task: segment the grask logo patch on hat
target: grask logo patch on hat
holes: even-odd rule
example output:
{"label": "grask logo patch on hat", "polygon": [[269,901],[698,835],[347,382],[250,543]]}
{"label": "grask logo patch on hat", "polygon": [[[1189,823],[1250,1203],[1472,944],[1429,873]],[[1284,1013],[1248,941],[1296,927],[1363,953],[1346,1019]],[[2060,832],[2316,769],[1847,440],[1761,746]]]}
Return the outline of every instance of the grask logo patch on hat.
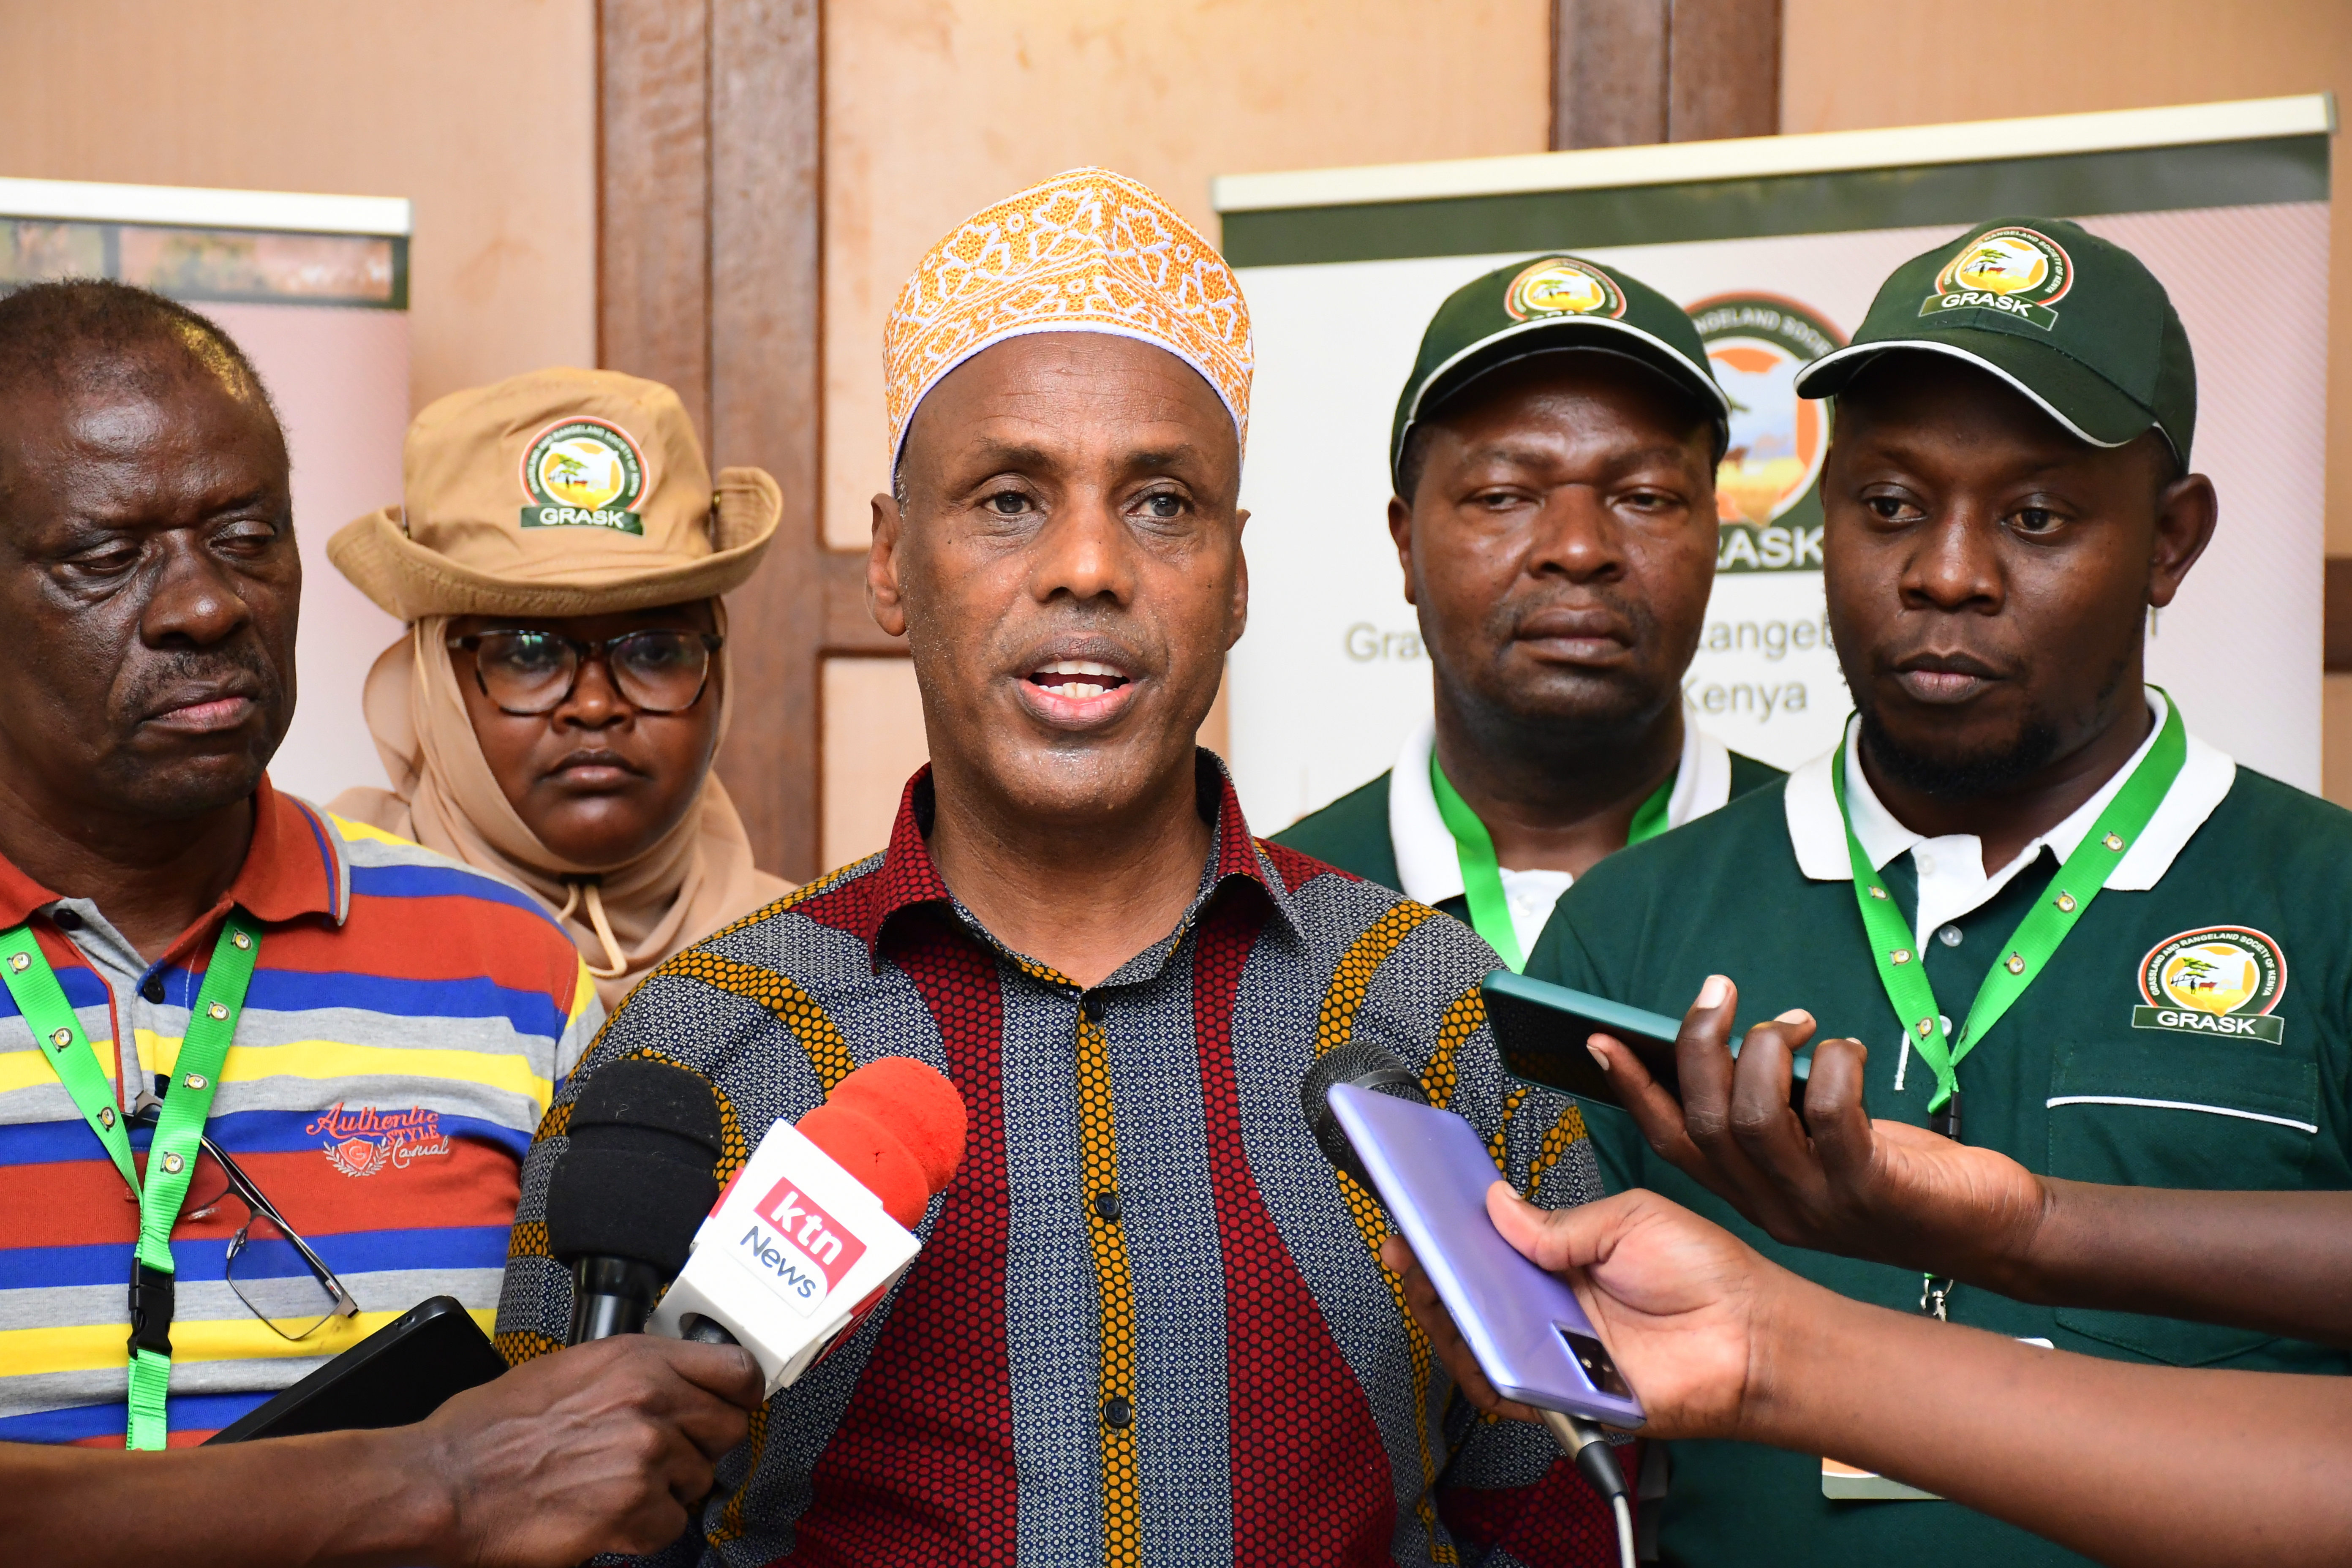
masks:
{"label": "grask logo patch on hat", "polygon": [[1924,318],[1962,309],[1993,310],[2048,331],[2058,318],[2052,306],[2069,290],[2074,278],[2073,261],[2062,246],[2035,228],[2003,226],[1973,237],[1938,271],[1934,292],[1922,303],[1918,314]]}
{"label": "grask logo patch on hat", "polygon": [[1605,273],[1563,258],[1549,258],[1531,264],[1514,278],[1505,295],[1505,309],[1515,321],[1524,321],[1538,316],[1590,315],[1622,318],[1627,307],[1623,293]]}
{"label": "grask logo patch on hat", "polygon": [[2162,941],[2145,956],[2139,968],[2139,989],[2147,1005],[2133,1008],[2132,1026],[2280,1042],[2284,1020],[2270,1016],[2282,998],[2286,973],[2283,952],[2273,937],[2251,928],[2221,927],[2189,931]]}
{"label": "grask logo patch on hat", "polygon": [[521,509],[520,524],[524,529],[572,526],[600,527],[642,536],[643,521],[636,508],[646,488],[644,458],[635,439],[619,426],[602,419],[577,416],[557,421],[541,431],[526,448],[520,477],[530,503]]}

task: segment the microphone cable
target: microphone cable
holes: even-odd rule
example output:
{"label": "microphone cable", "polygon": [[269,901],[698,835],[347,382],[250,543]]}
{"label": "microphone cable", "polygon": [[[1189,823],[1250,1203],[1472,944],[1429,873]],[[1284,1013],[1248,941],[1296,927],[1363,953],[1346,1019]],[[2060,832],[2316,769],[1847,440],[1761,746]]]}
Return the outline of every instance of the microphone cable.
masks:
{"label": "microphone cable", "polygon": [[1543,1410],[1540,1416],[1562,1452],[1571,1458],[1579,1472],[1597,1493],[1607,1499],[1613,1513],[1622,1568],[1635,1568],[1635,1546],[1628,1484],[1604,1433],[1597,1426],[1562,1412]]}

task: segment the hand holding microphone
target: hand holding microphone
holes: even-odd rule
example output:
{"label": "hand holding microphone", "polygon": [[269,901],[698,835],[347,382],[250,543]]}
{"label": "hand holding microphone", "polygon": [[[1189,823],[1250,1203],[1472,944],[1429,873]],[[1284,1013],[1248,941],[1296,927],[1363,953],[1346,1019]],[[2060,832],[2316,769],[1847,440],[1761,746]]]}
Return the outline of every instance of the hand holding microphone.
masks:
{"label": "hand holding microphone", "polygon": [[763,1397],[759,1365],[741,1349],[625,1335],[539,1357],[447,1399],[424,1421],[142,1452],[0,1442],[0,1558],[57,1568],[112,1568],[126,1563],[170,1562],[177,1568],[361,1568],[392,1563],[423,1568],[565,1568],[604,1552],[654,1553],[679,1538],[696,1501],[710,1490],[718,1460],[742,1441]]}
{"label": "hand holding microphone", "polygon": [[878,1301],[919,1250],[912,1228],[961,1164],[968,1123],[960,1094],[938,1070],[908,1058],[886,1058],[856,1069],[797,1124],[777,1121],[721,1192],[714,1171],[724,1147],[716,1092],[695,1073],[650,1058],[609,1063],[591,1079],[573,1105],[569,1147],[550,1182],[548,1210],[550,1254],[574,1269],[572,1343],[635,1331],[743,1345],[759,1362],[769,1396],[795,1380]]}

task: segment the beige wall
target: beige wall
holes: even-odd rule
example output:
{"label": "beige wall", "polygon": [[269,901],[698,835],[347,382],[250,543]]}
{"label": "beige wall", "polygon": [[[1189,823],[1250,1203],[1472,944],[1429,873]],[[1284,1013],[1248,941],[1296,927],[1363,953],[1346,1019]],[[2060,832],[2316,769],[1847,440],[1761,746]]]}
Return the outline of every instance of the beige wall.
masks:
{"label": "beige wall", "polygon": [[413,401],[551,363],[592,363],[594,353],[595,119],[594,0],[407,0],[371,5],[299,0],[0,0],[0,175],[404,196],[415,204],[411,263]]}
{"label": "beige wall", "polygon": [[1090,163],[1113,167],[1153,185],[1213,239],[1208,182],[1218,173],[1471,156],[1542,149],[1549,123],[1549,0],[856,0],[825,6],[825,526],[835,546],[861,546],[868,535],[868,498],[887,482],[880,361],[881,326],[901,282],[933,240],[975,209],[1064,168]]}

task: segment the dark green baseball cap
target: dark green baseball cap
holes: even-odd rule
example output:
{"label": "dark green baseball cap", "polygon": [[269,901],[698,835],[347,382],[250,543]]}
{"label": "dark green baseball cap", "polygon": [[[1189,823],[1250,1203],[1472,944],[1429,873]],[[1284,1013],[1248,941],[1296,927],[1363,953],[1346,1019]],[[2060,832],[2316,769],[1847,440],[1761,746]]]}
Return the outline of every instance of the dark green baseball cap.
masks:
{"label": "dark green baseball cap", "polygon": [[2184,468],[2188,464],[2196,415],[2195,371],[2186,331],[2162,285],[2134,254],[2069,220],[2016,216],[1978,225],[1961,237],[1906,262],[1883,284],[1852,343],[1814,362],[1795,380],[1799,395],[1815,399],[1836,395],[1878,355],[1900,350],[1940,353],[1975,364],[2012,385],[2075,437],[2097,447],[2120,447],[2153,427],[2162,432]]}
{"label": "dark green baseball cap", "polygon": [[1720,437],[1727,428],[1729,401],[1715,379],[1704,344],[1686,313],[1662,293],[1615,269],[1572,255],[1552,254],[1499,268],[1456,289],[1437,310],[1423,335],[1414,367],[1397,405],[1391,445],[1391,480],[1395,484],[1408,438],[1416,423],[1477,376],[1529,355],[1565,348],[1612,352],[1650,366],[1694,396],[1713,416]]}

